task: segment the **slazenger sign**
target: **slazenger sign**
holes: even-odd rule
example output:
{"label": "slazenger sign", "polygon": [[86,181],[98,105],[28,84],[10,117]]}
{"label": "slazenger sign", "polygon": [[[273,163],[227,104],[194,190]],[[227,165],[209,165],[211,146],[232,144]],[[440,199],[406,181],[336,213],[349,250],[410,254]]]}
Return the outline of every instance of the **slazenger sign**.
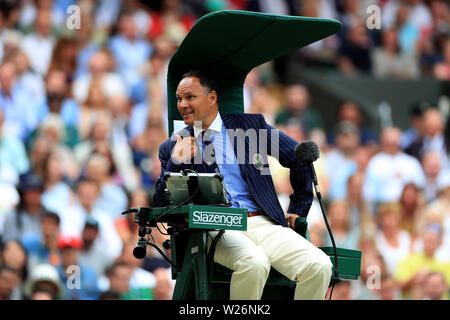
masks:
{"label": "slazenger sign", "polygon": [[189,215],[189,228],[214,229],[239,230],[247,230],[246,219],[246,213],[242,209],[238,211],[234,212],[226,212],[228,211],[232,211],[231,208],[224,209],[216,211],[212,210],[209,206],[207,210],[190,210]]}

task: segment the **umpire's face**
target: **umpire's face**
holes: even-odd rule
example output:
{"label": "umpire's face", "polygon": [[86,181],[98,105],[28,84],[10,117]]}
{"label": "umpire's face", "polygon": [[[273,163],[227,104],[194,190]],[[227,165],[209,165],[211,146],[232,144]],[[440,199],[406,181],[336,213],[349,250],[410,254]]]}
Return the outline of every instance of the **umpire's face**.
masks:
{"label": "umpire's face", "polygon": [[215,118],[218,112],[217,97],[216,91],[211,91],[206,87],[202,86],[198,78],[194,77],[188,77],[181,80],[176,91],[177,105],[179,111],[186,125],[193,126],[194,122],[201,121],[203,129],[207,129],[211,124]]}

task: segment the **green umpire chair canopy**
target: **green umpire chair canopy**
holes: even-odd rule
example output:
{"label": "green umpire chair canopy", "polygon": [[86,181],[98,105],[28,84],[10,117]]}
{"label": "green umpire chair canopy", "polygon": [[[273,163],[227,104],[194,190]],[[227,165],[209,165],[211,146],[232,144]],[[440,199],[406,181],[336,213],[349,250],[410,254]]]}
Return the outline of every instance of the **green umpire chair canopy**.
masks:
{"label": "green umpire chair canopy", "polygon": [[336,33],[341,27],[341,23],[335,20],[292,16],[285,16],[243,11],[225,10],[208,14],[199,19],[192,28],[170,60],[167,79],[169,135],[174,131],[173,120],[182,120],[177,108],[176,89],[182,75],[191,70],[199,70],[207,73],[217,81],[219,89],[218,94],[220,113],[244,113],[243,86],[246,76],[254,67],[289,53]]}

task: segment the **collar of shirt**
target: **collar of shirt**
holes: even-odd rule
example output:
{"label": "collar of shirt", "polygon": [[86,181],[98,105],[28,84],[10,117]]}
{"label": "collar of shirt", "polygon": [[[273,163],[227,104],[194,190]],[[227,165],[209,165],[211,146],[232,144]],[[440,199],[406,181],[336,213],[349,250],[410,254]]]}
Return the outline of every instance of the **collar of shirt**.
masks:
{"label": "collar of shirt", "polygon": [[[220,133],[222,129],[222,125],[223,121],[222,120],[219,112],[218,112],[216,117],[209,127],[207,129],[215,132]],[[203,129],[194,125],[193,129],[194,131],[194,137],[198,139],[200,134],[203,130]]]}

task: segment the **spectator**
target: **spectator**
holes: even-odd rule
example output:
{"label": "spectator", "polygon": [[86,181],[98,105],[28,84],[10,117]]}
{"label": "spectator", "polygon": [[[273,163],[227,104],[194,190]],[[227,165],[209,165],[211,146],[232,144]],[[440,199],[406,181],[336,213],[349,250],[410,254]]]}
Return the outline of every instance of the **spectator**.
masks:
{"label": "spectator", "polygon": [[94,270],[80,262],[79,259],[80,250],[82,246],[81,238],[74,236],[70,236],[60,235],[58,238],[58,247],[61,253],[62,260],[60,265],[57,268],[61,282],[66,284],[64,289],[65,289],[64,299],[69,300],[94,300],[98,298],[99,291],[97,287],[97,276]]}
{"label": "spectator", "polygon": [[51,60],[53,50],[55,43],[55,39],[51,34],[51,11],[43,9],[37,12],[35,23],[35,28],[34,32],[24,37],[22,44],[22,48],[29,58],[31,66],[39,75],[46,76]]}
{"label": "spectator", "polygon": [[258,113],[263,115],[267,123],[273,126],[275,122],[276,110],[280,109],[279,108],[279,104],[277,100],[274,95],[270,92],[269,88],[263,87],[254,88],[252,101],[250,107],[249,105],[248,113]]}
{"label": "spectator", "polygon": [[436,272],[431,272],[426,277],[424,290],[425,292],[425,300],[449,300],[449,288],[442,273]]}
{"label": "spectator", "polygon": [[438,189],[437,183],[439,174],[441,170],[441,160],[439,154],[434,151],[430,150],[422,156],[422,165],[425,175],[426,179],[425,192],[426,202],[428,203],[436,199],[437,195],[437,187]]}
{"label": "spectator", "polygon": [[398,263],[398,265],[394,277],[405,295],[411,298],[421,298],[420,293],[421,288],[423,288],[425,278],[428,272],[442,272],[446,280],[446,284],[450,285],[450,263],[442,263],[436,260],[435,253],[440,244],[442,235],[442,230],[440,226],[436,224],[428,224],[422,234],[423,246],[423,252],[412,253]]}
{"label": "spectator", "polygon": [[[332,300],[351,300],[351,288],[350,281],[339,281],[335,286],[333,291]],[[328,292],[326,296],[329,296]]]}
{"label": "spectator", "polygon": [[2,265],[0,265],[0,300],[13,300],[13,294],[14,290],[20,283],[20,277],[19,273],[16,269]]}
{"label": "spectator", "polygon": [[[359,228],[351,228],[350,221],[350,216],[348,204],[342,200],[334,200],[328,205],[327,212],[330,222],[330,226],[333,230],[333,234],[337,247],[345,248],[354,250],[358,248],[359,232]],[[313,243],[317,246],[331,246],[331,239],[329,238],[327,230],[324,223],[317,223],[311,227],[311,233],[316,232],[320,233],[321,240],[320,243]]]}
{"label": "spectator", "polygon": [[[139,225],[135,223],[133,214],[127,214],[116,219],[114,223],[117,230],[123,243],[125,243],[134,240],[138,234]],[[139,207],[150,207],[149,196],[145,190],[141,189],[137,189],[132,192],[129,197],[128,208]]]}
{"label": "spectator", "polygon": [[116,174],[121,178],[121,184],[129,191],[136,189],[139,185],[138,176],[133,165],[133,158],[132,149],[128,141],[127,131],[130,124],[129,119],[129,101],[125,96],[117,95],[110,98],[108,102],[112,117],[111,138],[110,140],[111,144],[111,148],[109,148],[109,155],[114,163],[114,167],[116,167]]}
{"label": "spectator", "polygon": [[2,177],[0,177],[0,243],[2,243],[3,231],[5,220],[10,212],[14,211],[20,201],[18,192],[14,185],[10,182],[6,180]]}
{"label": "spectator", "polygon": [[393,28],[383,31],[382,38],[382,48],[375,48],[372,53],[373,72],[376,77],[381,78],[413,79],[419,78],[419,66],[415,56],[407,52],[402,52],[399,45],[397,37],[397,30]]}
{"label": "spectator", "polygon": [[[137,103],[133,105],[130,111],[130,125],[128,129],[128,134],[132,140],[134,140],[144,133],[148,119],[152,113],[161,118],[168,113],[163,106],[164,106],[166,98],[164,93],[166,88],[165,80],[163,81],[163,76],[166,72],[167,68],[167,62],[163,56],[155,51],[151,57],[148,64],[149,73],[146,78],[142,80],[131,89],[130,98]],[[167,129],[167,125],[163,126]]]}
{"label": "spectator", "polygon": [[366,248],[362,249],[364,253],[361,258],[361,273],[358,281],[351,281],[352,291],[352,300],[376,300],[377,296],[376,292],[377,284],[378,280],[373,277],[374,274],[382,274],[386,272],[386,268],[382,257],[375,248],[373,243],[372,249]]}
{"label": "spectator", "polygon": [[378,295],[379,300],[395,300],[399,299],[400,296],[395,282],[391,275],[386,273],[381,275],[380,284],[380,288],[377,293]]}
{"label": "spectator", "polygon": [[41,197],[43,190],[43,184],[41,179],[36,175],[31,173],[23,176],[19,184],[19,188],[20,202],[16,210],[9,213],[5,220],[4,225],[3,241],[8,241],[12,239],[18,240],[27,232],[40,232],[40,221],[42,216],[46,210],[41,204]]}
{"label": "spectator", "polygon": [[[345,101],[340,104],[338,114],[338,119],[339,123],[344,122],[349,122],[353,124],[358,128],[360,135],[360,140],[362,145],[371,145],[377,143],[377,139],[376,135],[373,130],[368,127],[364,125],[363,115],[358,104],[352,101]],[[335,137],[333,137],[333,143]]]}
{"label": "spectator", "polygon": [[358,165],[354,162],[355,152],[360,144],[358,128],[353,124],[347,121],[338,123],[336,135],[335,148],[326,153],[326,160],[327,172],[329,173],[330,185],[329,195],[331,199],[345,198],[346,186],[348,177],[357,170]]}
{"label": "spectator", "polygon": [[57,298],[52,290],[48,289],[49,288],[41,287],[37,286],[32,292],[32,293],[29,300],[57,300]]}
{"label": "spectator", "polygon": [[447,40],[446,40],[443,46],[442,53],[443,60],[442,61],[435,64],[433,68],[433,74],[436,79],[441,80],[450,80],[450,39],[449,39]]}
{"label": "spectator", "polygon": [[129,291],[129,283],[132,272],[132,268],[124,262],[115,262],[111,267],[107,269],[106,274],[107,277],[99,278],[99,287],[104,289],[102,294],[106,295],[106,292],[114,292],[118,294],[121,299],[125,299]]}
{"label": "spectator", "polygon": [[83,178],[78,181],[76,189],[76,197],[72,206],[71,206],[65,210],[62,216],[62,223],[61,228],[62,234],[69,235],[81,236],[82,231],[86,220],[89,217],[94,218],[99,224],[99,237],[94,241],[100,243],[98,244],[111,259],[117,258],[121,254],[122,244],[120,238],[114,226],[113,218],[108,214],[94,207],[94,205],[99,195],[100,189],[98,184],[92,180]]}
{"label": "spectator", "polygon": [[98,31],[102,34],[106,36],[110,32],[114,25],[114,22],[117,21],[121,7],[122,1],[118,0],[99,0],[98,5],[94,8],[92,8],[92,12],[89,12],[95,20],[95,27],[100,30]]}
{"label": "spectator", "polygon": [[81,76],[84,76],[89,73],[89,61],[93,54],[97,52],[100,48],[98,43],[95,40],[94,25],[94,21],[93,17],[89,14],[89,10],[82,6],[81,5],[80,18],[80,29],[76,32],[74,36],[77,43],[77,48],[78,52],[76,58],[76,69],[72,76],[74,80]]}
{"label": "spectator", "polygon": [[[30,139],[29,144],[32,144],[34,139],[36,138],[44,137],[50,145],[49,152],[57,152],[61,158],[63,168],[62,168],[64,175],[66,175],[68,179],[76,179],[79,175],[79,168],[72,151],[69,146],[65,144],[65,133],[66,131],[64,122],[60,115],[52,113],[50,113],[40,124],[36,133],[32,133],[34,137]],[[44,172],[46,163],[44,162],[40,164],[43,165],[40,169]]]}
{"label": "spectator", "polygon": [[74,73],[77,67],[77,60],[78,46],[76,41],[77,40],[65,37],[60,37],[57,41],[53,51],[49,67],[48,73],[54,70],[58,70],[62,72],[67,80],[67,83],[72,83]]}
{"label": "spectator", "polygon": [[383,26],[392,27],[395,23],[396,16],[403,5],[411,11],[409,16],[409,20],[421,33],[423,29],[430,29],[432,22],[432,17],[428,7],[425,5],[423,0],[410,0],[404,1],[396,0],[392,0],[387,2],[383,8],[382,15]]}
{"label": "spectator", "polygon": [[26,250],[20,242],[16,240],[10,240],[5,244],[0,252],[0,262],[4,265],[8,266],[17,270],[19,275],[22,280],[26,279],[28,274],[27,271],[27,262],[28,258]]}
{"label": "spectator", "polygon": [[27,267],[27,254],[23,246],[18,241],[14,240],[10,240],[5,244],[0,252],[0,264],[13,270],[14,270],[19,278],[19,280],[16,285],[13,289],[10,296],[11,300],[18,300],[22,299],[23,294],[22,290],[22,286],[23,282],[28,276]]}
{"label": "spectator", "polygon": [[378,251],[382,256],[385,263],[387,271],[390,275],[394,275],[398,262],[407,257],[412,250],[412,241],[409,233],[401,228],[402,218],[402,213],[400,203],[382,203],[378,205],[377,212],[377,222],[380,228],[376,236],[375,241]]}
{"label": "spectator", "polygon": [[140,182],[145,189],[153,191],[152,190],[158,178],[158,175],[155,176],[155,169],[159,166],[160,162],[158,157],[159,153],[158,147],[163,140],[166,139],[167,135],[161,122],[161,117],[158,118],[156,114],[151,113],[148,118],[145,130],[141,136],[134,140],[133,149],[132,148],[134,166],[138,169],[138,173],[140,176]]}
{"label": "spectator", "polygon": [[35,267],[41,264],[49,264],[53,266],[56,266],[60,264],[60,256],[57,244],[57,239],[59,234],[60,222],[60,217],[55,213],[51,212],[47,212],[42,216],[41,223],[41,232],[28,232],[23,235],[20,240],[26,251],[28,256],[27,267],[28,273],[32,273]]}
{"label": "spectator", "polygon": [[95,150],[104,149],[105,144],[109,148],[111,133],[112,119],[109,113],[104,112],[99,114],[99,116],[94,118],[92,124],[89,129],[89,133],[87,137],[83,138],[83,140],[80,144],[76,146],[74,150],[74,154],[76,158],[78,163],[81,167],[85,167],[86,164],[89,158]]}
{"label": "spectator", "polygon": [[170,270],[165,268],[159,268],[155,270],[154,269],[153,273],[156,279],[156,283],[154,289],[153,288],[154,296],[155,300],[171,300],[172,298],[173,290],[174,286],[170,278]]}
{"label": "spectator", "polygon": [[114,262],[109,255],[105,251],[96,240],[99,236],[99,230],[100,226],[98,222],[93,218],[88,217],[84,225],[81,236],[82,242],[81,253],[80,251],[79,261],[85,265],[93,269],[99,277],[104,275],[107,268],[109,266]]}
{"label": "spectator", "polygon": [[17,73],[17,83],[25,88],[25,89],[29,94],[32,100],[36,102],[41,102],[45,97],[45,86],[44,81],[42,76],[34,71],[30,68],[30,64],[28,56],[22,51],[18,51],[13,60],[15,64]]}
{"label": "spectator", "polygon": [[52,150],[47,156],[44,163],[44,173],[43,177],[44,183],[44,192],[42,195],[42,204],[48,209],[57,212],[59,215],[71,205],[73,201],[73,194],[69,185],[66,181],[67,178],[64,171],[63,164],[63,158],[58,150]]}
{"label": "spectator", "polygon": [[22,141],[16,137],[7,134],[7,132],[3,132],[4,122],[4,110],[0,109],[0,167],[4,167],[12,171],[7,175],[12,178],[5,177],[11,182],[15,183],[18,176],[27,172],[30,166],[25,147]]}
{"label": "spectator", "polygon": [[407,183],[404,187],[399,201],[401,206],[402,212],[402,217],[401,228],[404,229],[412,235],[414,239],[417,235],[414,225],[419,217],[423,214],[423,210],[425,205],[425,198],[422,191],[413,183]]}
{"label": "spectator", "polygon": [[[305,47],[300,49],[301,57],[306,65],[325,65],[335,59],[336,49],[338,45],[336,35],[332,35],[330,36],[310,44]],[[308,17],[321,17],[331,19],[336,19],[337,17],[334,1],[326,0],[320,0],[318,1],[312,0],[298,2],[299,11],[298,9],[296,15]]]}
{"label": "spectator", "polygon": [[123,249],[121,255],[118,259],[119,262],[123,262],[128,265],[131,269],[131,275],[129,281],[129,290],[126,296],[126,299],[137,300],[154,300],[153,289],[156,284],[156,280],[154,275],[148,271],[144,270],[142,267],[142,260],[134,258],[133,251],[136,245],[136,241],[132,241],[124,244]]}
{"label": "spectator", "polygon": [[[445,263],[450,262],[450,245],[449,240],[448,225],[446,229],[446,224],[448,224],[449,219],[445,215],[445,211],[441,208],[437,206],[428,206],[423,212],[417,220],[415,226],[417,234],[422,234],[428,225],[434,225],[442,231],[442,239],[437,248],[434,255],[437,261]],[[414,250],[417,252],[421,252],[423,249],[423,240],[419,237],[414,244]]]}
{"label": "spectator", "polygon": [[174,40],[179,44],[181,43],[187,33],[193,25],[195,21],[195,17],[187,11],[180,0],[169,0],[163,2],[162,7],[160,12],[156,11],[151,12],[151,19],[152,23],[150,24],[147,36],[151,41],[160,35],[164,35]]}
{"label": "spectator", "polygon": [[278,126],[283,126],[287,124],[291,118],[298,119],[306,133],[315,128],[322,128],[322,121],[318,112],[310,106],[310,98],[308,90],[303,84],[289,84],[284,91],[285,105],[277,114],[275,120],[275,124]]}
{"label": "spectator", "polygon": [[86,166],[86,177],[96,182],[100,189],[100,193],[94,207],[111,216],[112,219],[119,217],[121,212],[125,211],[128,200],[125,192],[118,184],[114,183],[111,170],[112,163],[106,156],[99,154],[94,154],[89,159]]}
{"label": "spectator", "polygon": [[48,264],[40,264],[33,269],[30,275],[26,281],[24,287],[25,298],[29,298],[36,292],[42,290],[46,290],[51,292],[53,297],[56,297],[56,299],[62,299],[64,290],[63,285],[60,280],[57,269],[53,266]]}
{"label": "spectator", "polygon": [[401,149],[404,150],[408,148],[415,140],[419,138],[423,131],[423,116],[422,105],[429,105],[425,102],[423,102],[418,105],[414,105],[410,110],[410,127],[402,133],[401,142]]}
{"label": "spectator", "polygon": [[367,167],[366,176],[363,188],[363,193],[364,199],[373,205],[378,202],[394,202],[399,200],[405,184],[412,181],[419,187],[423,187],[425,183],[425,177],[419,162],[411,156],[407,155],[400,151],[400,144],[401,132],[398,128],[384,128],[381,134],[381,152],[372,157]]}
{"label": "spectator", "polygon": [[375,224],[372,213],[370,212],[367,204],[364,200],[362,196],[362,188],[364,180],[364,171],[358,171],[350,176],[347,181],[347,193],[346,200],[349,206],[350,214],[351,228],[361,228],[361,233],[368,235],[374,235],[375,231]]}
{"label": "spectator", "polygon": [[448,160],[445,148],[444,137],[444,122],[441,114],[439,110],[434,108],[431,108],[424,112],[423,136],[416,139],[405,151],[407,153],[415,157],[420,160],[426,152],[433,151],[439,154],[442,165],[445,169],[448,165]]}
{"label": "spectator", "polygon": [[20,31],[8,29],[6,29],[1,32],[1,36],[0,38],[2,41],[0,45],[0,61],[7,62],[12,62],[17,55],[19,54],[20,50],[20,44],[22,40],[22,34]]}
{"label": "spectator", "polygon": [[366,26],[362,20],[356,22],[351,26],[349,26],[347,33],[338,51],[338,65],[339,69],[342,73],[351,75],[360,72],[364,72],[369,73],[372,69],[372,65],[370,57],[370,51],[372,47],[372,42],[368,34]]}
{"label": "spectator", "polygon": [[[78,103],[90,105],[91,103],[97,104],[99,100],[95,100],[95,102],[91,102],[86,99],[100,99],[100,96],[108,97],[114,94],[126,94],[126,86],[120,76],[112,71],[113,59],[110,52],[102,49],[92,54],[89,60],[89,73],[82,75],[75,79],[72,88],[72,92],[73,96]],[[90,93],[94,85],[96,92]],[[89,97],[89,95],[94,95],[93,97]]]}
{"label": "spectator", "polygon": [[151,44],[145,39],[138,36],[136,22],[131,12],[123,12],[119,18],[118,29],[119,27],[118,34],[112,37],[109,42],[109,47],[115,58],[117,71],[124,78],[129,88],[130,87],[137,83],[140,79],[139,69],[142,65],[151,55],[153,49]]}
{"label": "spectator", "polygon": [[62,70],[55,69],[51,69],[46,78],[45,87],[46,92],[45,100],[39,108],[40,112],[39,117],[41,122],[50,113],[59,114],[64,121],[66,128],[65,136],[67,145],[73,147],[77,144],[79,139],[78,135],[78,127],[80,116],[80,106],[72,99],[67,97],[69,88],[68,83],[68,79]]}
{"label": "spectator", "polygon": [[401,48],[401,51],[406,53],[410,55],[417,55],[417,45],[419,41],[420,37],[420,27],[419,27],[411,21],[412,13],[411,7],[406,3],[401,3],[396,13],[395,18],[395,26],[398,30],[398,34],[399,44]]}
{"label": "spectator", "polygon": [[38,122],[37,115],[35,111],[35,103],[24,87],[21,86],[16,83],[16,66],[11,62],[6,62],[0,66],[0,108],[3,110],[4,122],[2,130],[3,134],[20,138],[23,142],[27,138],[31,131],[36,128]]}
{"label": "spectator", "polygon": [[80,134],[83,140],[85,140],[92,128],[92,124],[99,118],[104,116],[109,117],[110,113],[109,109],[107,105],[107,101],[102,89],[100,81],[94,80],[91,84],[87,98],[84,103],[81,107],[78,126]]}

